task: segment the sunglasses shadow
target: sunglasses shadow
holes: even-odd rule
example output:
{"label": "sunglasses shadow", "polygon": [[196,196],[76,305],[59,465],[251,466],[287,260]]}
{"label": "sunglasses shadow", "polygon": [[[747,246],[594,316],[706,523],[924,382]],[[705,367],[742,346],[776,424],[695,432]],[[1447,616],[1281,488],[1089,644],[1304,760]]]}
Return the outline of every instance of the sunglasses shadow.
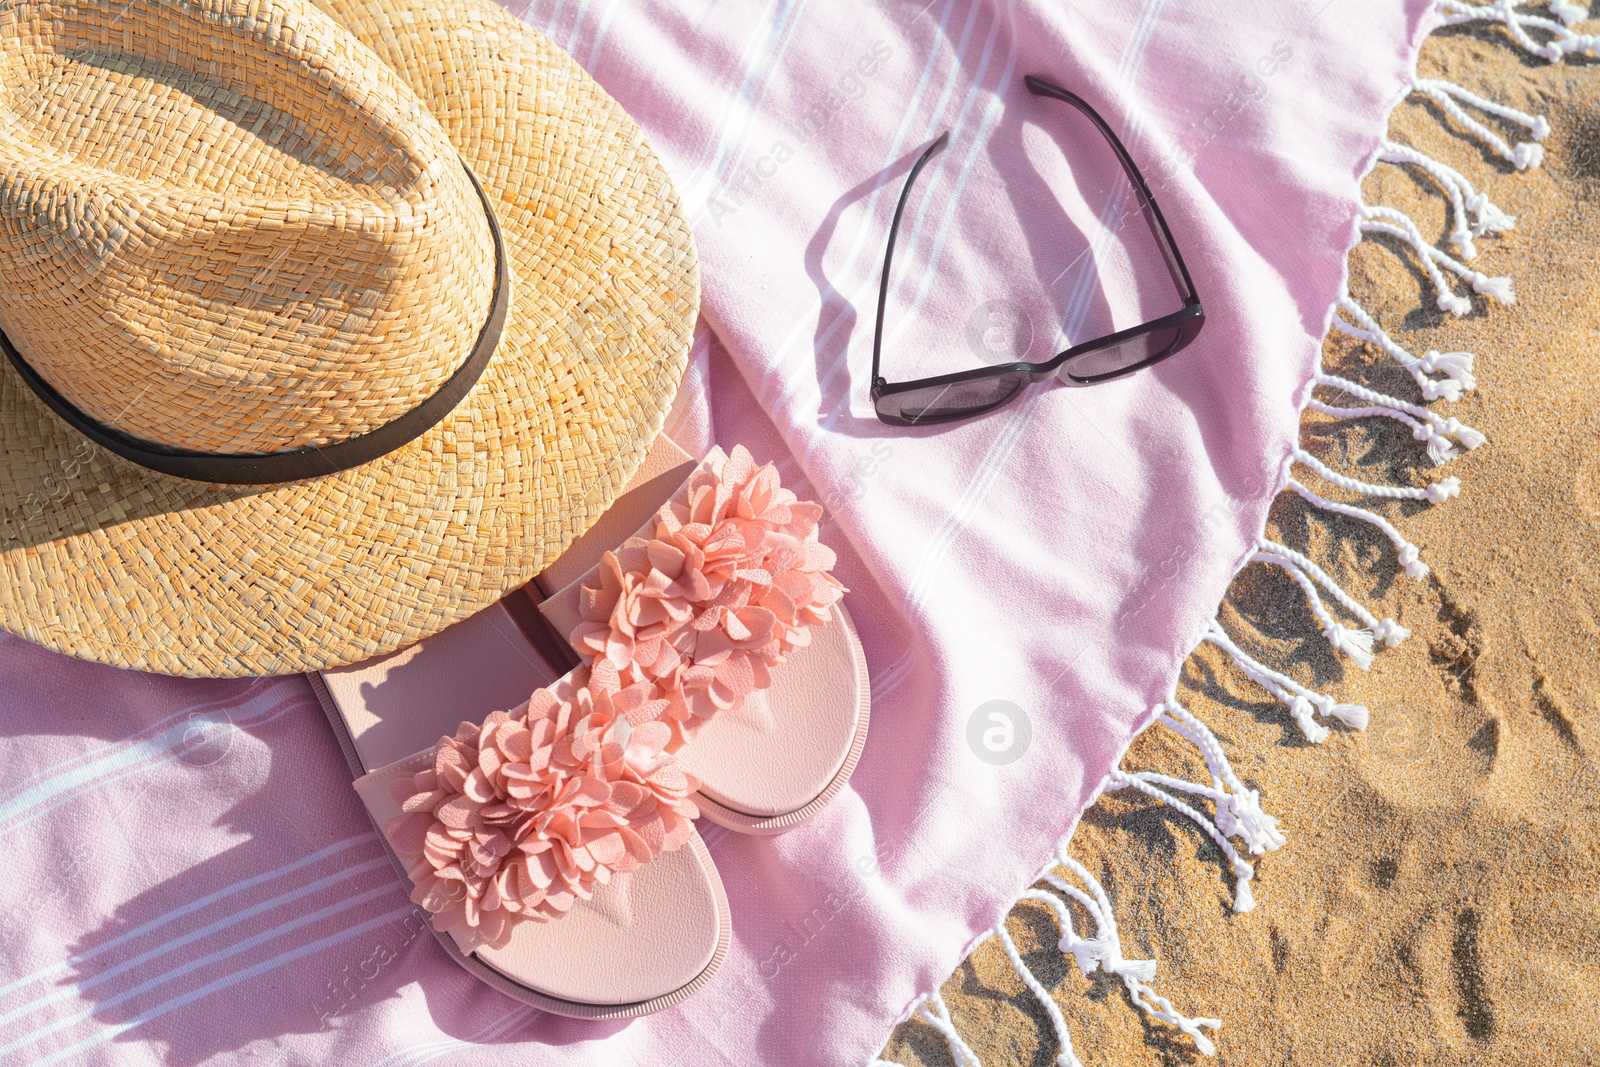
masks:
{"label": "sunglasses shadow", "polygon": [[[828,277],[823,261],[846,210],[876,193],[893,198],[899,188],[896,180],[909,171],[921,149],[919,145],[884,169],[872,175],[845,191],[835,202],[805,247],[804,260],[806,272],[819,294],[819,307],[812,348],[820,395],[818,425],[850,437],[882,437],[887,427],[875,418],[861,419],[851,413],[851,397],[858,391],[864,394],[871,382],[855,383],[849,365],[849,354],[859,316],[856,306]],[[863,225],[873,225],[869,218]]]}
{"label": "sunglasses shadow", "polygon": [[[858,382],[850,369],[849,356],[859,317],[857,306],[829,280],[823,261],[846,210],[877,192],[891,198],[898,195],[899,182],[913,165],[924,147],[919,144],[886,168],[854,186],[839,196],[805,248],[805,267],[819,295],[819,309],[812,347],[820,395],[817,422],[821,428],[849,437],[867,438],[927,436],[954,428],[973,419],[913,426],[890,426],[873,417],[861,418],[852,413],[852,396],[866,396],[871,383],[865,378]],[[871,293],[875,301],[878,274],[875,270]],[[877,267],[881,271],[881,251],[877,251]],[[972,417],[980,420],[991,412]]]}

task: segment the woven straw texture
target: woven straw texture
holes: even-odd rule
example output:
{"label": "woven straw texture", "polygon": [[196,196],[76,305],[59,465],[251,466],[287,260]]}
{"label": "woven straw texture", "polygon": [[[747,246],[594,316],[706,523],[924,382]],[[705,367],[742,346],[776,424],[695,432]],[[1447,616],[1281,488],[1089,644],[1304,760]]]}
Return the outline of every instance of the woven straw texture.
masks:
{"label": "woven straw texture", "polygon": [[272,487],[218,487],[157,475],[94,447],[50,412],[6,365],[0,377],[0,626],[57,650],[105,663],[178,675],[280,674],[357,661],[408,644],[480,609],[532,577],[608,507],[657,434],[682,372],[698,307],[699,279],[691,235],[668,177],[633,121],[567,55],[486,0],[309,4],[301,0],[186,4],[9,5],[0,11],[0,325],[44,377],[89,415],[144,440],[205,451],[269,452],[341,440],[383,424],[430,396],[464,359],[485,319],[493,283],[492,242],[463,158],[483,183],[505,234],[513,307],[497,351],[476,387],[437,427],[382,459],[328,478]]}

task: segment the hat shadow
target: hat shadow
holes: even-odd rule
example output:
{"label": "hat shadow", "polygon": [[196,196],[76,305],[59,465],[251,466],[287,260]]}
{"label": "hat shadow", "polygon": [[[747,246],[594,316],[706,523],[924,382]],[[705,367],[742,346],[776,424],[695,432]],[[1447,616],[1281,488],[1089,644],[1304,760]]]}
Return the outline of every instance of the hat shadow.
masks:
{"label": "hat shadow", "polygon": [[[140,56],[138,75],[186,97],[244,136],[262,137],[263,130],[273,149],[307,168],[339,180],[351,180],[360,167],[373,165],[352,155],[345,157],[347,164],[342,168],[335,165],[336,154],[330,153],[324,140],[312,136],[304,120],[292,113],[248,93],[217,92],[214,85],[197,79],[194,71],[176,64]],[[126,72],[125,54],[115,51],[94,51],[78,48],[69,49],[56,45],[53,50],[63,59],[79,65],[119,74]]]}
{"label": "hat shadow", "polygon": [[[322,783],[342,769],[332,760],[313,759],[314,768],[272,752],[266,779],[218,817],[213,825],[241,841],[122,901],[100,926],[67,947],[69,972],[58,981],[81,1000],[101,1033],[121,1031],[112,1040],[163,1045],[162,1062],[187,1067],[264,1042],[335,1029],[362,1009],[399,996],[420,951],[430,939],[419,920],[405,914],[372,925],[372,920],[406,908],[409,902],[374,835],[359,833],[354,795],[341,804]],[[189,758],[217,760],[196,770],[226,775],[230,754],[245,738],[214,742]],[[309,791],[337,806],[286,819],[279,800]]]}
{"label": "hat shadow", "polygon": [[[131,744],[167,757],[41,814],[46,856],[76,842],[87,860],[60,878],[60,890],[93,914],[93,899],[122,882],[144,886],[117,902],[96,926],[14,974],[0,1000],[5,1040],[26,1059],[106,1055],[124,1044],[160,1045],[162,1062],[184,1067],[259,1050],[274,1054],[286,1038],[386,1027],[398,1012],[426,1011],[432,1031],[464,1042],[560,1045],[604,1035],[628,1024],[559,1020],[492,991],[449,959],[409,896],[350,782],[350,771],[308,685],[295,677],[247,680],[164,678],[73,660],[10,637],[0,641],[0,665],[17,671],[19,707],[59,706],[62,692],[114,692],[128,700],[96,702],[79,717],[4,716],[0,736],[51,735],[108,741],[114,757]],[[150,882],[128,868],[149,862],[171,876]],[[30,925],[48,931],[49,911],[41,911]],[[206,841],[238,842],[213,853]]]}
{"label": "hat shadow", "polygon": [[11,416],[0,420],[0,461],[7,473],[0,480],[0,552],[31,548],[122,524],[219,505],[268,492],[273,486],[222,485],[190,481],[151,472],[104,450],[70,428],[25,386],[10,363],[0,360],[0,406]]}

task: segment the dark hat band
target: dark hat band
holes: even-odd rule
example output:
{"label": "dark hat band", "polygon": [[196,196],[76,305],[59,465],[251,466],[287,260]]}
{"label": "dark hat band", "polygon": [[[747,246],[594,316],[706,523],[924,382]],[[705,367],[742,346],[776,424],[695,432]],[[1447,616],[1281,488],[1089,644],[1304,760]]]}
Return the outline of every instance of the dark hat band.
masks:
{"label": "dark hat band", "polygon": [[487,194],[471,168],[463,161],[463,166],[483,206],[494,245],[495,261],[494,288],[488,318],[471,352],[434,395],[393,420],[362,435],[317,447],[284,452],[252,454],[201,452],[167,447],[135,438],[102,423],[78,409],[30,366],[1,330],[0,346],[25,383],[61,418],[98,445],[144,467],[166,474],[204,482],[243,485],[280,483],[338,473],[386,455],[421,436],[447,416],[476,384],[495,350],[503,330],[510,303],[510,278],[501,230]]}

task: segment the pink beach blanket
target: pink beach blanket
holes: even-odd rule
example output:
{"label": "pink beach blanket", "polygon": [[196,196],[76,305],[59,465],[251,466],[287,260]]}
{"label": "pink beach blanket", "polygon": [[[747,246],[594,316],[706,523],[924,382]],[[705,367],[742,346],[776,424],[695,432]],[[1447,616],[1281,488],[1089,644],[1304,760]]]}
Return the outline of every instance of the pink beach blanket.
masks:
{"label": "pink beach blanket", "polygon": [[[733,949],[714,984],[681,1007],[628,1023],[577,1023],[518,1006],[460,971],[422,929],[353,791],[341,754],[304,679],[183,681],[102,668],[0,638],[0,842],[0,1063],[630,1064],[858,1064],[872,1058],[911,999],[940,983],[1071,831],[1111,766],[1163,698],[1261,528],[1343,276],[1359,187],[1431,18],[1424,0],[966,2],[536,0],[517,14],[567,48],[640,121],[686,199],[705,276],[703,320],[671,433],[690,450],[742,442],[830,510],[823,537],[836,547],[872,672],[872,734],[850,787],[810,824],[774,839],[705,830],[733,905]],[[942,428],[895,430],[875,420],[867,396],[875,303],[888,220],[911,160],[937,134],[952,132],[907,206],[885,322],[884,373],[894,381],[1021,356],[1032,360],[1176,305],[1114,159],[1066,105],[1027,94],[1023,75],[1036,74],[1086,97],[1119,133],[1153,185],[1207,309],[1206,327],[1192,347],[1150,371],[1089,390],[1042,384],[1001,412]]]}

